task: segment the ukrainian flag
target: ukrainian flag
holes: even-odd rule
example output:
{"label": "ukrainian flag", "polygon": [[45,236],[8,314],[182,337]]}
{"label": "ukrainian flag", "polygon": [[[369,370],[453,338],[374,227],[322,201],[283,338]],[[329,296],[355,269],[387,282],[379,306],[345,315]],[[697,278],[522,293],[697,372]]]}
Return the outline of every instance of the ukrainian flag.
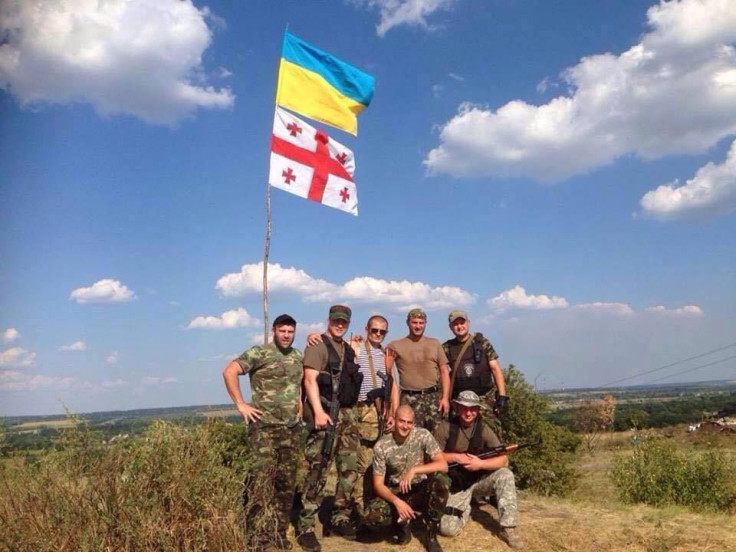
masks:
{"label": "ukrainian flag", "polygon": [[370,104],[374,92],[375,80],[372,76],[315,47],[287,32],[285,34],[276,95],[276,103],[313,119],[357,135],[357,114]]}

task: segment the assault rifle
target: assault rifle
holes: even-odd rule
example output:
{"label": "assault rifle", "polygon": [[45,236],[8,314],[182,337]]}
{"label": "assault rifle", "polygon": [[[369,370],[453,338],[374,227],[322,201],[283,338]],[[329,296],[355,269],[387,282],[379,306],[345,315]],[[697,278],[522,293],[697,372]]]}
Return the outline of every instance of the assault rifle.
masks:
{"label": "assault rifle", "polygon": [[[329,416],[333,424],[328,424],[325,430],[325,434],[321,449],[320,468],[322,472],[327,468],[332,450],[336,432],[336,427],[338,423],[340,405],[339,402],[339,393],[340,381],[345,367],[341,365],[341,369],[337,378],[332,373],[332,399],[329,404]],[[327,402],[325,398],[321,396],[321,401],[324,406]]]}
{"label": "assault rifle", "polygon": [[[479,459],[485,459],[509,454],[517,450],[530,447],[537,446],[541,443],[541,439],[535,442],[526,442],[515,444],[498,446],[476,455]],[[448,463],[448,469],[456,468],[460,468],[463,466],[458,462]]]}
{"label": "assault rifle", "polygon": [[[465,470],[460,462],[453,462],[448,464],[448,472],[451,482],[451,492],[457,492],[468,488],[479,480],[487,473],[486,470],[471,471]],[[517,450],[538,445],[542,442],[540,440],[535,442],[526,442],[515,444],[498,446],[476,455],[478,458],[485,459],[506,455]]]}
{"label": "assault rifle", "polygon": [[[377,372],[376,375],[384,382],[384,387],[373,389],[367,393],[367,398],[376,408],[378,419],[378,435],[375,441],[370,441],[373,443],[377,442],[383,435],[385,428],[385,417],[388,383],[388,378],[383,372]],[[391,400],[389,396],[387,400]]]}

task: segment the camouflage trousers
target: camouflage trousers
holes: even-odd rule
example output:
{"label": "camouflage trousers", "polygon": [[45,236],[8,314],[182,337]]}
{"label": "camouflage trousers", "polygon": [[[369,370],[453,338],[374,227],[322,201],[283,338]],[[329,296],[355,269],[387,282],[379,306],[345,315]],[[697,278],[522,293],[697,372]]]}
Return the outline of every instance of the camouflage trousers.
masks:
{"label": "camouflage trousers", "polygon": [[441,396],[440,390],[430,393],[424,394],[401,392],[400,405],[408,405],[414,410],[415,416],[415,427],[422,427],[432,432],[441,419],[438,408],[438,402]]}
{"label": "camouflage trousers", "polygon": [[494,494],[496,498],[499,517],[499,522],[502,527],[515,527],[517,522],[517,501],[514,474],[507,468],[502,468],[490,472],[468,488],[464,490],[450,495],[447,501],[446,514],[442,516],[439,527],[441,535],[450,537],[457,536],[466,524],[470,516],[472,498],[480,499]]}
{"label": "camouflage trousers", "polygon": [[332,449],[328,453],[326,467],[322,469],[322,450],[326,434],[326,430],[313,430],[308,434],[305,453],[307,469],[302,498],[302,506],[297,523],[297,535],[314,530],[316,515],[326,494],[326,481],[331,462],[335,460],[337,475],[337,486],[334,503],[335,511],[333,522],[349,519],[352,514],[353,506],[351,497],[358,478],[358,455],[360,447],[360,437],[357,416],[354,408],[341,408]]}
{"label": "camouflage trousers", "polygon": [[[391,488],[392,492],[410,505],[412,509],[423,514],[426,523],[433,525],[437,527],[444,513],[449,494],[450,482],[447,474],[437,472],[428,475],[427,479],[412,487],[408,493],[400,493],[397,488]],[[382,498],[376,497],[367,504],[364,519],[364,523],[369,526],[376,527],[392,525],[397,521],[397,515],[394,507]]]}
{"label": "camouflage trousers", "polygon": [[358,478],[351,495],[355,510],[359,517],[364,517],[365,501],[372,499],[372,481],[366,474],[370,475],[369,469],[372,464],[374,446],[379,434],[379,422],[378,413],[375,406],[360,404],[356,408],[360,438],[360,443],[357,458],[357,468]]}
{"label": "camouflage trousers", "polygon": [[[294,427],[254,424],[249,427],[251,448],[255,451],[254,460],[244,480],[243,501],[245,518],[244,523],[245,532],[252,548],[259,549],[285,540],[291,513],[296,485],[297,466],[303,454],[303,442],[299,425]],[[267,504],[271,506],[266,510],[263,506]]]}

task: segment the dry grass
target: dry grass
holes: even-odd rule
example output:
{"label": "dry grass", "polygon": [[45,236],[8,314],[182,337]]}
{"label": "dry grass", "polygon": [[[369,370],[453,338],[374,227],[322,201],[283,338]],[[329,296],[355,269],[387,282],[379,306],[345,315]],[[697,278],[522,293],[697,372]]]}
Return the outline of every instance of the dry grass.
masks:
{"label": "dry grass", "polygon": [[237,409],[232,408],[230,409],[223,409],[202,411],[198,411],[197,415],[205,417],[209,419],[214,418],[224,418],[232,416],[238,416],[239,414]]}

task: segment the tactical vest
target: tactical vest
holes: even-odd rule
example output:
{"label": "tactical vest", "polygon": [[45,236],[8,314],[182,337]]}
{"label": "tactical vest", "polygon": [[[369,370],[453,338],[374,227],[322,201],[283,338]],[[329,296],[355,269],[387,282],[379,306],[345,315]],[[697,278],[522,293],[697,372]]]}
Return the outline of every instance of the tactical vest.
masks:
{"label": "tactical vest", "polygon": [[[494,384],[492,373],[480,342],[483,337],[481,333],[477,333],[470,345],[466,349],[457,367],[457,375],[455,376],[451,399],[456,398],[459,393],[465,390],[470,390],[481,396],[492,390]],[[453,367],[463,344],[455,342],[448,345],[449,354],[448,358],[450,366]]]}
{"label": "tactical vest", "polygon": [[327,409],[332,401],[333,391],[333,376],[339,379],[338,396],[340,407],[352,407],[357,403],[363,376],[359,369],[359,365],[355,361],[355,353],[350,345],[343,342],[345,356],[342,375],[340,375],[341,367],[340,356],[328,336],[323,334],[323,342],[327,348],[328,356],[326,369],[318,374],[317,382],[322,403],[326,403]]}

